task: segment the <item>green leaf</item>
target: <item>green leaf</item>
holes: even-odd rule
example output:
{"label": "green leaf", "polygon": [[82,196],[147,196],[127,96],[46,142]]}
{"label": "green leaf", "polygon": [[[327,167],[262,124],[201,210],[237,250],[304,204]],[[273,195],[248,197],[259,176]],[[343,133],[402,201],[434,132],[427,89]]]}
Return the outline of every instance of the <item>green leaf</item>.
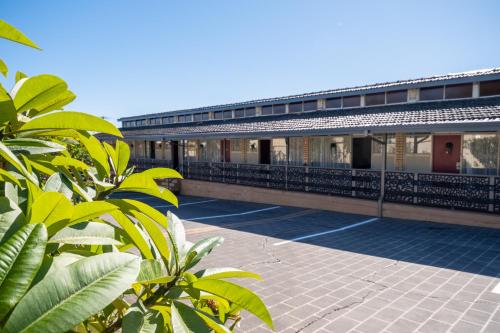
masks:
{"label": "green leaf", "polygon": [[52,229],[64,227],[70,220],[73,214],[74,208],[72,204],[63,194],[56,192],[43,192],[33,203],[31,209],[29,220],[31,224],[38,223],[43,223],[49,229],[49,235],[53,234]]}
{"label": "green leaf", "polygon": [[33,109],[38,112],[46,109],[50,109],[54,104],[58,104],[61,100],[68,97],[68,86],[66,82],[57,76],[45,74],[23,78],[16,83],[12,92],[14,103],[18,113],[23,113]]}
{"label": "green leaf", "polygon": [[149,169],[144,171],[141,173],[149,176],[154,179],[175,178],[182,179],[183,177],[175,170],[167,168],[151,168]]}
{"label": "green leaf", "polygon": [[115,222],[116,222],[122,227],[129,238],[134,244],[140,252],[142,256],[146,259],[154,259],[154,256],[148,243],[139,229],[127,216],[120,211],[117,210],[110,213],[109,214],[113,217]]}
{"label": "green leaf", "polygon": [[152,221],[149,217],[142,213],[134,210],[129,213],[138,220],[147,232],[149,236],[154,243],[160,254],[165,260],[167,263],[170,258],[170,253],[168,244],[163,232],[154,221]]}
{"label": "green leaf", "polygon": [[235,278],[253,278],[258,280],[262,279],[260,275],[251,272],[243,271],[235,268],[226,268],[210,268],[199,271],[194,275],[200,279],[214,279]]}
{"label": "green leaf", "polygon": [[193,253],[192,259],[188,262],[186,262],[186,270],[187,270],[195,266],[201,259],[207,255],[216,247],[220,246],[224,242],[224,238],[220,236],[211,237],[199,241],[192,246],[188,252],[188,257],[190,257],[190,254]]}
{"label": "green leaf", "polygon": [[1,142],[0,143],[0,156],[2,157],[25,177],[34,184],[38,186],[38,179],[30,172],[27,169],[24,165],[13,153],[10,149]]}
{"label": "green leaf", "polygon": [[172,246],[171,253],[177,253],[181,260],[184,256],[186,241],[185,229],[183,225],[179,218],[174,214],[169,211],[167,214],[168,222],[167,230],[171,237],[171,241],[168,246]]}
{"label": "green leaf", "polygon": [[19,138],[14,139],[4,140],[5,145],[11,149],[14,152],[18,154],[26,154],[26,153],[34,155],[41,154],[45,154],[63,151],[66,150],[66,147],[57,143],[49,141],[37,139]]}
{"label": "green leaf", "polygon": [[25,78],[29,77],[28,76],[22,72],[18,71],[17,71],[15,75],[15,81],[16,83],[22,79]]}
{"label": "green leaf", "polygon": [[122,332],[125,333],[165,333],[167,332],[164,326],[163,318],[160,312],[155,310],[149,309],[145,309],[137,304],[129,308],[123,319]]}
{"label": "green leaf", "polygon": [[4,333],[23,332],[66,332],[79,323],[102,309],[127,290],[138,274],[140,263],[136,256],[129,254],[116,252],[98,255],[83,259],[49,274],[23,297],[12,313],[4,328]]}
{"label": "green leaf", "polygon": [[126,178],[121,184],[118,189],[118,191],[133,192],[137,192],[147,194],[164,200],[178,207],[178,201],[176,197],[172,192],[167,189],[163,189],[157,185],[153,178],[146,174],[142,173],[136,173]]}
{"label": "green leaf", "polygon": [[0,321],[4,318],[23,296],[28,289],[40,266],[44,255],[47,238],[47,232],[45,226],[40,223],[35,225],[25,225],[0,246]]}
{"label": "green leaf", "polygon": [[6,170],[2,169],[0,169],[0,181],[5,182],[9,182],[18,186],[21,186],[21,184],[19,180],[13,174]]}
{"label": "green leaf", "polygon": [[117,206],[107,202],[103,201],[95,201],[93,202],[83,202],[76,205],[73,214],[71,218],[71,223],[74,224],[81,222],[87,221],[101,216],[107,213],[110,213],[119,209]]}
{"label": "green leaf", "polygon": [[126,171],[130,157],[130,149],[128,144],[120,140],[116,140],[115,146],[116,156],[116,172],[119,177],[121,175]]}
{"label": "green leaf", "polygon": [[176,276],[168,276],[164,266],[160,261],[153,259],[146,259],[141,262],[141,266],[139,274],[135,283],[133,284],[165,284],[174,280]]}
{"label": "green leaf", "polygon": [[193,333],[203,332],[230,333],[231,331],[215,318],[197,309],[190,307],[183,303],[176,301],[174,301],[172,305],[172,324],[174,333],[181,332],[195,332]]}
{"label": "green leaf", "polygon": [[0,197],[0,245],[24,224],[25,217],[22,211],[13,201],[6,197]]}
{"label": "green leaf", "polygon": [[164,214],[152,207],[142,202],[136,200],[128,199],[107,199],[106,201],[119,207],[124,211],[130,211],[135,210],[143,213],[148,216],[154,221],[160,225],[165,228],[167,227],[167,218]]}
{"label": "green leaf", "polygon": [[47,113],[33,119],[22,126],[18,131],[38,130],[47,129],[68,129],[85,130],[102,133],[110,134],[118,137],[122,137],[122,135],[118,129],[111,123],[101,118],[91,115],[83,113],[71,111],[64,111],[62,112],[53,112]]}
{"label": "green leaf", "polygon": [[8,68],[4,61],[1,58],[0,60],[0,73],[5,77],[7,77],[8,72]]}
{"label": "green leaf", "polygon": [[0,20],[0,38],[2,38],[16,42],[36,49],[41,49],[33,42],[20,31],[11,25],[2,20]]}
{"label": "green leaf", "polygon": [[64,228],[51,237],[48,243],[56,243],[80,245],[121,245],[120,241],[116,240],[115,229],[113,226],[104,223],[94,222],[83,222]]}
{"label": "green leaf", "polygon": [[73,196],[72,184],[66,176],[59,172],[56,172],[49,177],[46,182],[44,186],[44,192],[57,192],[62,194],[69,200],[71,200]]}
{"label": "green leaf", "polygon": [[0,85],[0,125],[1,125],[7,122],[15,120],[16,118],[17,113],[15,108],[14,103],[7,91],[5,90],[1,84]]}
{"label": "green leaf", "polygon": [[273,330],[273,325],[271,317],[265,305],[259,297],[248,289],[224,280],[206,279],[199,279],[190,285],[192,288],[207,292],[224,298],[248,311],[256,316],[268,325]]}
{"label": "green leaf", "polygon": [[110,176],[110,168],[107,155],[101,143],[95,137],[90,135],[87,133],[78,132],[79,140],[85,147],[87,151],[91,157],[99,175],[101,180],[105,178]]}

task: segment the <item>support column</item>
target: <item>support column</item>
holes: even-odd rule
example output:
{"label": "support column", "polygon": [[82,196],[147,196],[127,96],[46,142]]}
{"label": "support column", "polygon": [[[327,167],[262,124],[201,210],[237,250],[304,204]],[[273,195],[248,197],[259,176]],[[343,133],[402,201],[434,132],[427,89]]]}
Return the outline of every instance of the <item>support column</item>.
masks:
{"label": "support column", "polygon": [[304,137],[303,140],[303,161],[304,165],[309,165],[309,160],[310,156],[309,149],[309,137]]}
{"label": "support column", "polygon": [[403,171],[404,169],[405,144],[406,142],[406,135],[402,133],[397,133],[395,134],[396,146],[396,150],[395,169],[398,171]]}
{"label": "support column", "polygon": [[388,135],[384,133],[384,141],[382,155],[382,166],[381,170],[380,187],[380,196],[378,202],[378,215],[379,217],[383,217],[383,204],[385,193],[385,175],[386,171],[387,153],[387,145]]}

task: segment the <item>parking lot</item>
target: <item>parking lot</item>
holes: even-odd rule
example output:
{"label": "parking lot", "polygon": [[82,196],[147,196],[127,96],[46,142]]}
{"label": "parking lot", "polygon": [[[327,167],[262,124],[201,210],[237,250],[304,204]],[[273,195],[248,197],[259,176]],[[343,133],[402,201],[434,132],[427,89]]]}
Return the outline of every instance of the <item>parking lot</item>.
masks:
{"label": "parking lot", "polygon": [[[500,230],[391,219],[289,207],[194,197],[180,197],[180,207],[176,209],[159,200],[139,198],[162,211],[169,209],[184,220],[189,240],[193,241],[212,235],[223,235],[226,242],[203,261],[203,266],[234,267],[262,274],[264,281],[244,281],[262,298],[269,308],[274,320],[276,332],[482,332],[500,332],[500,294],[491,292],[500,281]],[[255,318],[248,314],[241,323],[238,332],[265,332],[270,331]]]}

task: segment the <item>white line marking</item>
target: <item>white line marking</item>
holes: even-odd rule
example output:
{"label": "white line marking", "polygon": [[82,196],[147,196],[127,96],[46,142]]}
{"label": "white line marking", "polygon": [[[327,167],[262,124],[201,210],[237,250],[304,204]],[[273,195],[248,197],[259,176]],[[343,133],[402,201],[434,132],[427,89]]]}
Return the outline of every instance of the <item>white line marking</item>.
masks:
{"label": "white line marking", "polygon": [[492,293],[500,294],[500,281],[492,291]]}
{"label": "white line marking", "polygon": [[203,217],[191,218],[183,219],[188,221],[203,220],[217,218],[227,217],[236,216],[246,215],[260,212],[267,211],[279,208],[281,208],[281,206],[274,206],[272,207],[266,208],[257,210],[249,211],[241,213],[236,213],[223,215],[211,216]]}
{"label": "white line marking", "polygon": [[290,243],[291,242],[322,236],[322,235],[334,233],[346,230],[377,221],[380,218],[372,218],[367,220],[336,229],[326,231],[299,237],[284,241],[278,242],[273,244],[274,246],[278,246]]}
{"label": "white line marking", "polygon": [[[179,208],[181,206],[186,206],[190,205],[206,203],[211,202],[217,201],[217,199],[210,199],[212,200],[207,200],[201,201],[191,202],[179,204]],[[164,204],[166,205],[161,205],[151,206],[155,208],[171,207],[176,207],[173,205]]]}

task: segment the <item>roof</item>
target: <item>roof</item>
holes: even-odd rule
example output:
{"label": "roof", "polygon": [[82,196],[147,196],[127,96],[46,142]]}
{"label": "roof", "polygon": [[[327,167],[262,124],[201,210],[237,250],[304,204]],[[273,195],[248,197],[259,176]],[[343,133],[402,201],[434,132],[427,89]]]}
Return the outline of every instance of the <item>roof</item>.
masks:
{"label": "roof", "polygon": [[163,125],[121,129],[127,139],[170,140],[196,138],[228,138],[284,136],[321,135],[364,133],[368,130],[372,133],[397,132],[482,131],[500,131],[500,97],[483,98],[426,102],[347,109],[299,113],[253,118],[210,121],[199,123]]}
{"label": "roof", "polygon": [[485,69],[431,76],[419,78],[380,83],[321,91],[271,98],[259,99],[235,103],[217,105],[195,108],[169,111],[157,113],[152,113],[120,118],[117,120],[121,121],[168,116],[179,114],[183,114],[230,109],[258,106],[270,103],[288,103],[297,101],[310,100],[321,98],[328,98],[353,94],[356,93],[374,93],[387,90],[395,90],[412,88],[429,86],[438,83],[454,84],[458,83],[471,82],[472,79],[476,81],[487,80],[500,79],[500,67]]}

